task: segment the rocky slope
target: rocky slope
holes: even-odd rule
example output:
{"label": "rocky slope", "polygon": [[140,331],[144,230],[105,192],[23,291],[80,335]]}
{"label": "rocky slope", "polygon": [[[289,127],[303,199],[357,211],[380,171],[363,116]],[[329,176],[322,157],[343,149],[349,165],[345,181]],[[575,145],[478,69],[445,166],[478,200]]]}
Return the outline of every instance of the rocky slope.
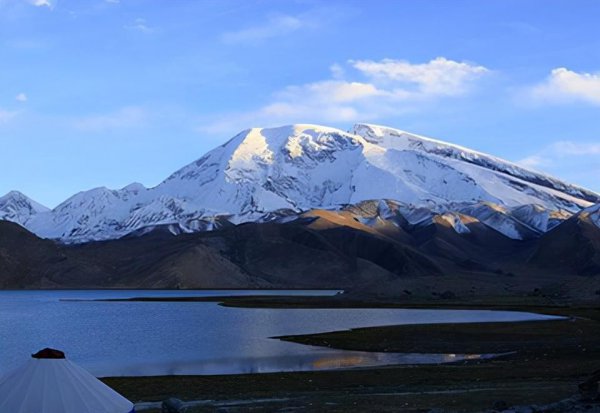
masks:
{"label": "rocky slope", "polygon": [[555,271],[558,269],[582,275],[594,276],[600,274],[600,203],[576,214],[563,223],[542,236],[539,241],[537,249],[532,257],[531,262],[543,268]]}
{"label": "rocky slope", "polygon": [[597,299],[600,288],[600,227],[595,223],[599,206],[589,208],[558,224],[550,231],[538,238],[514,239],[471,216],[457,212],[433,213],[393,201],[379,200],[348,205],[339,210],[314,209],[298,215],[282,217],[270,222],[230,225],[211,231],[173,235],[173,227],[161,226],[116,240],[67,245],[39,238],[14,223],[0,221],[0,287],[8,288],[342,288],[363,294],[422,296],[536,295]]}

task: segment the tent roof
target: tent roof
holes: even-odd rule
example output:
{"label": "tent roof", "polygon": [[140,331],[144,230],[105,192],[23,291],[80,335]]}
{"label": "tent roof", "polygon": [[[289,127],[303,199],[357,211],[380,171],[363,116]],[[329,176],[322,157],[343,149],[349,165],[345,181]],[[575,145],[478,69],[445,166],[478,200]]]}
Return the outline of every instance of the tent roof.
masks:
{"label": "tent roof", "polygon": [[34,354],[32,354],[32,358],[41,359],[65,359],[65,355],[62,351],[54,349],[48,348],[43,348],[45,349],[41,350]]}
{"label": "tent roof", "polygon": [[0,412],[25,413],[127,413],[132,412],[133,404],[129,401],[82,368],[64,358],[34,358],[30,359],[22,366],[0,379]]}

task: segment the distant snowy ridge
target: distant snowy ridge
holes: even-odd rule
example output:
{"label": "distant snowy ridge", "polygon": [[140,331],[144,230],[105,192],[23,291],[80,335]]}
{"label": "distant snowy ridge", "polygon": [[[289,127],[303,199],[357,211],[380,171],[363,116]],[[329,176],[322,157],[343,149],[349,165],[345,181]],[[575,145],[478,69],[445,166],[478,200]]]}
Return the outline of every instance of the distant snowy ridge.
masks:
{"label": "distant snowy ridge", "polygon": [[[302,124],[267,129],[257,128],[245,130],[198,160],[177,171],[156,187],[146,188],[140,184],[132,184],[119,190],[100,188],[78,193],[50,211],[31,201],[29,207],[7,195],[11,213],[0,204],[0,218],[18,222],[40,236],[74,242],[119,238],[134,231],[142,233],[146,227],[163,227],[172,232],[188,232],[215,229],[233,223],[291,218],[294,214],[315,208],[337,208],[367,200],[394,199],[425,216],[430,210],[462,232],[460,216],[451,212],[470,216],[514,238],[525,238],[548,230],[564,217],[600,201],[599,194],[479,152],[390,128],[363,124],[356,125],[351,133],[328,127]],[[15,210],[14,205],[23,205],[22,209]]]}
{"label": "distant snowy ridge", "polygon": [[0,219],[8,220],[24,226],[31,220],[31,218],[40,213],[49,212],[50,209],[34,201],[18,191],[11,191],[0,198]]}

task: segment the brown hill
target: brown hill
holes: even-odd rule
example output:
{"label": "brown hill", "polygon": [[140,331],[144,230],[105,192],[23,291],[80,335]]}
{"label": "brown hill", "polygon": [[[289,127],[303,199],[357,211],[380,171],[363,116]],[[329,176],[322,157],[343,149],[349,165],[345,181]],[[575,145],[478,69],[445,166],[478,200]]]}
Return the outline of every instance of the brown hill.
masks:
{"label": "brown hill", "polygon": [[402,295],[509,295],[544,294],[560,296],[577,295],[592,297],[600,287],[600,229],[588,214],[578,214],[537,239],[522,241],[512,239],[465,214],[435,215],[411,225],[400,213],[391,211],[381,214],[367,203],[341,211],[310,210],[293,221],[245,224],[225,227],[215,231],[173,235],[165,228],[159,227],[117,240],[74,245],[64,245],[39,238],[14,223],[0,222],[0,288],[339,288],[367,294]]}
{"label": "brown hill", "polygon": [[553,272],[560,271],[566,273],[587,276],[595,276],[600,275],[600,228],[593,222],[589,214],[585,211],[572,217],[540,238],[535,251],[530,260],[532,264]]}

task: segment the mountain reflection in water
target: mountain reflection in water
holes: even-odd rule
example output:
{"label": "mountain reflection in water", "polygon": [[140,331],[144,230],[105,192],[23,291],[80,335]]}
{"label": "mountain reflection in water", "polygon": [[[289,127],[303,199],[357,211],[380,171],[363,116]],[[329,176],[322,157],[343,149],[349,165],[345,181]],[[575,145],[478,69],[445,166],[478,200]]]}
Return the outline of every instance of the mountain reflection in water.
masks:
{"label": "mountain reflection in water", "polygon": [[[178,375],[204,375],[237,374],[301,371],[308,371],[380,366],[400,364],[433,364],[455,362],[466,360],[483,359],[493,357],[493,354],[469,354],[465,355],[457,354],[386,353],[349,351],[345,350],[318,349],[314,353],[254,358],[226,358],[215,360],[203,360],[160,363],[147,363],[131,365],[120,365],[121,375],[130,376]],[[108,375],[109,371],[103,374],[101,365],[93,369],[101,375]]]}

